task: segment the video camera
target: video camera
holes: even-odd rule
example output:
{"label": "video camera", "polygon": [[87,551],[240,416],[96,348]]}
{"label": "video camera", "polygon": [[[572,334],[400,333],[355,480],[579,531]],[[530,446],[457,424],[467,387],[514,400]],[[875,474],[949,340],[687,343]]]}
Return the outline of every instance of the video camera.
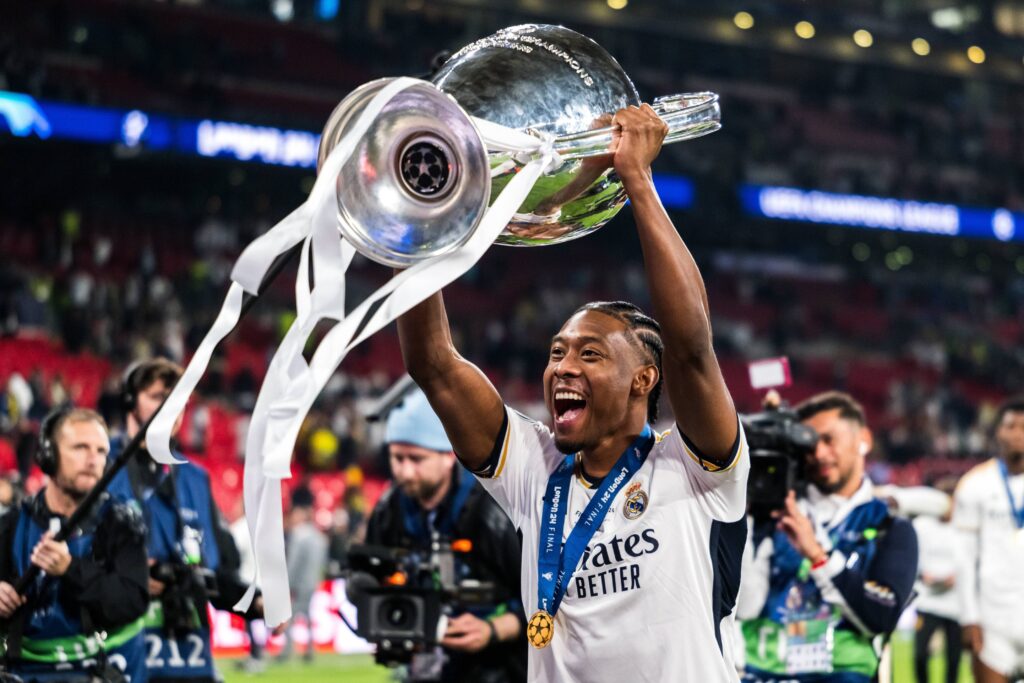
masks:
{"label": "video camera", "polygon": [[[813,429],[801,423],[798,417],[778,395],[768,395],[762,412],[740,416],[749,448],[751,467],[748,479],[747,498],[751,514],[757,519],[767,518],[772,511],[784,507],[789,490],[796,490],[799,497],[806,488],[806,459],[815,450],[819,436]],[[750,364],[751,383],[754,389],[772,388],[789,384],[789,368],[786,358],[777,358]]]}
{"label": "video camera", "polygon": [[160,596],[164,621],[164,628],[172,634],[193,630],[200,627],[206,614],[206,602],[219,594],[216,577],[213,571],[200,565],[180,562],[157,562],[150,567],[150,577],[166,585]]}
{"label": "video camera", "polygon": [[357,608],[358,618],[357,635],[377,645],[376,663],[392,666],[409,663],[414,654],[425,651],[439,643],[447,627],[447,618],[472,606],[493,603],[495,599],[495,584],[466,577],[467,568],[456,557],[461,541],[452,542],[443,539],[435,532],[428,551],[367,545],[352,546],[349,553],[350,567],[346,592],[349,599]]}

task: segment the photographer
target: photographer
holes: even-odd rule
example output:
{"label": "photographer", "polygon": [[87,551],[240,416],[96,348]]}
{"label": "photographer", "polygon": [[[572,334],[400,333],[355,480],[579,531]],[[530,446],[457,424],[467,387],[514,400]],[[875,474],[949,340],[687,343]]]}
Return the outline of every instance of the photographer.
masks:
{"label": "photographer", "polygon": [[777,681],[867,683],[877,672],[879,656],[875,637],[890,634],[913,591],[918,557],[917,538],[909,521],[892,516],[886,503],[875,496],[865,472],[865,457],[871,449],[872,437],[859,404],[846,393],[829,392],[813,397],[796,408],[797,417],[820,436],[815,449],[805,459],[806,495],[790,490],[783,506],[766,519],[755,519],[750,549],[744,555],[743,580],[738,606],[746,647],[746,681],[765,683]]}
{"label": "photographer", "polygon": [[[223,524],[211,492],[208,473],[196,464],[188,461],[170,468],[155,463],[144,449],[113,480],[110,490],[113,495],[138,503],[142,508],[148,530],[147,542],[150,561],[149,595],[151,600],[146,620],[147,667],[150,681],[198,683],[218,680],[212,659],[207,600],[217,608],[230,610],[248,588],[238,577],[240,558],[229,530]],[[127,438],[132,438],[155,412],[181,375],[181,367],[165,359],[155,359],[136,365],[126,375],[123,389]],[[261,604],[258,599],[250,611],[258,614]],[[123,442],[114,441],[113,452],[123,447]]]}
{"label": "photographer", "polygon": [[441,644],[442,651],[415,655],[407,680],[433,680],[499,683],[526,680],[526,644],[523,635],[524,616],[519,597],[520,550],[518,537],[508,518],[467,472],[457,465],[455,456],[441,423],[418,388],[388,415],[386,437],[395,485],[383,495],[368,520],[367,544],[429,551],[433,531],[444,539],[468,541],[471,549],[456,560],[456,571],[461,577],[493,582],[496,587],[494,602],[451,616]]}
{"label": "photographer", "polygon": [[[6,641],[4,668],[26,681],[146,681],[141,620],[147,606],[145,530],[140,514],[106,494],[97,501],[83,525],[64,543],[52,538],[102,476],[110,444],[105,423],[96,412],[84,409],[64,409],[50,414],[42,423],[36,462],[49,479],[44,489],[0,517],[0,617]],[[22,596],[17,594],[12,584],[33,565],[43,571]]]}

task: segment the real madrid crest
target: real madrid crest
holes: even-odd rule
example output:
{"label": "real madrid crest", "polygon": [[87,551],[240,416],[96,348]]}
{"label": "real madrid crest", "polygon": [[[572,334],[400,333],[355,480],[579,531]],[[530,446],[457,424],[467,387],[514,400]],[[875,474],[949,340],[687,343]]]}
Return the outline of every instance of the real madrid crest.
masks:
{"label": "real madrid crest", "polygon": [[626,499],[623,508],[623,513],[626,518],[630,520],[634,520],[640,517],[647,509],[649,500],[648,494],[643,490],[640,482],[634,482],[626,489],[625,494]]}

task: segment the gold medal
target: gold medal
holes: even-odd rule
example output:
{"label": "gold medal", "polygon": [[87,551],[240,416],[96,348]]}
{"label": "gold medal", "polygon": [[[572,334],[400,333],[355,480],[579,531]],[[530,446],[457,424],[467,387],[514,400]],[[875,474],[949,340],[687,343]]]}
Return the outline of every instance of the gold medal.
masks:
{"label": "gold medal", "polygon": [[554,624],[552,616],[546,610],[538,610],[531,617],[527,625],[526,634],[531,645],[537,649],[541,649],[549,645],[553,637]]}

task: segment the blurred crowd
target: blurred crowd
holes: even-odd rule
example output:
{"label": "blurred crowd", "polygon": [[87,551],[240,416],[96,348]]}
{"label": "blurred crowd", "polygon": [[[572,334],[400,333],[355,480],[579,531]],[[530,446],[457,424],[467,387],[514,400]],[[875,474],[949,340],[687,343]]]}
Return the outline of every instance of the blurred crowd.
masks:
{"label": "blurred crowd", "polygon": [[[880,430],[881,457],[899,464],[925,456],[977,457],[984,451],[987,410],[1024,380],[1024,289],[1021,281],[975,276],[965,267],[942,261],[903,271],[861,264],[834,249],[831,263],[768,252],[749,257],[712,246],[696,248],[707,279],[722,366],[741,410],[756,410],[759,396],[748,387],[746,362],[784,354],[793,362],[795,384],[788,392],[793,402],[825,387],[845,388],[861,398]],[[206,332],[226,292],[231,262],[251,233],[230,217],[209,211],[189,243],[166,244],[160,235],[188,233],[188,225],[144,231],[148,246],[117,267],[111,265],[120,248],[101,217],[60,217],[53,257],[12,262],[0,290],[0,315],[5,333],[58,339],[65,353],[107,359],[111,364],[92,400],[115,426],[120,374],[133,359],[160,355],[184,362]],[[523,252],[497,249],[448,292],[448,305],[459,347],[485,367],[510,401],[543,418],[539,381],[549,340],[559,323],[584,301],[621,297],[647,306],[646,286],[638,255],[624,262],[612,260],[606,247],[581,241],[571,246]],[[219,351],[199,389],[205,400],[192,411],[183,438],[196,453],[231,448],[217,457],[240,458],[249,413],[271,354],[293,317],[287,283],[282,281]],[[358,466],[383,474],[380,433],[364,419],[368,405],[404,372],[394,333],[387,330],[360,347],[328,385],[307,422],[295,459],[315,472]],[[64,377],[24,368],[10,395],[31,393],[29,417],[37,420],[50,407],[75,398]],[[350,275],[350,296],[356,302],[389,277],[385,271],[359,258]],[[570,248],[575,262],[571,271],[560,267]],[[171,250],[178,269],[160,267]],[[211,436],[227,429],[235,433],[230,439]],[[509,311],[505,316],[480,315],[493,310]],[[212,423],[229,415],[230,427]],[[71,232],[67,224],[86,226]]]}
{"label": "blurred crowd", "polygon": [[[955,78],[881,63],[816,59],[737,45],[726,47],[656,35],[645,36],[646,51],[636,52],[637,41],[611,34],[596,36],[623,63],[645,98],[683,91],[712,90],[721,94],[724,130],[701,144],[672,147],[671,154],[681,167],[729,189],[739,182],[794,185],[798,187],[1023,209],[1024,96],[1012,85],[982,78]],[[27,5],[11,9],[11,31],[0,31],[0,88],[55,99],[134,107],[319,129],[336,102],[355,86],[379,76],[422,75],[440,50],[453,50],[502,26],[500,15],[492,18],[493,26],[428,10],[416,15],[350,4],[329,24],[288,23],[208,6],[189,7],[167,3],[92,2]]]}
{"label": "blurred crowd", "polygon": [[[1024,380],[1024,283],[1014,268],[1012,247],[953,242],[952,252],[915,253],[895,237],[821,231],[792,240],[793,226],[776,230],[740,215],[735,189],[739,183],[764,183],[1022,209],[1024,132],[1021,93],[992,81],[950,78],[873,63],[836,62],[651,37],[640,55],[634,41],[608,33],[596,37],[625,64],[644,96],[705,89],[721,92],[724,129],[698,142],[667,147],[658,167],[695,178],[701,203],[679,221],[706,274],[722,366],[741,410],[757,410],[759,397],[747,384],[747,361],[784,354],[792,360],[795,385],[784,392],[794,402],[824,388],[848,389],[862,400],[879,432],[877,456],[896,465],[929,456],[975,458],[986,450],[985,426],[992,406]],[[56,342],[65,356],[108,362],[85,396],[78,381],[28,364],[3,370],[2,432],[13,458],[28,467],[21,432],[52,407],[69,400],[95,402],[114,425],[121,372],[135,359],[160,355],[186,362],[218,311],[239,249],[298,204],[311,185],[311,173],[218,162],[168,161],[106,150],[92,153],[62,148],[96,173],[82,177],[29,152],[0,192],[11,209],[0,221],[0,336],[33,336]],[[48,98],[316,129],[345,93],[374,76],[421,73],[441,48],[456,48],[498,27],[448,18],[443,12],[371,14],[347,2],[335,23],[315,27],[211,7],[92,0],[78,3],[18,4],[0,34],[0,88]],[[642,268],[636,256],[620,261],[629,219],[619,217],[615,235],[528,253],[497,250],[449,290],[449,310],[460,349],[483,365],[510,403],[543,418],[539,381],[550,336],[568,313],[586,300],[616,298],[647,305]],[[291,288],[286,275],[213,359],[183,433],[190,451],[237,463],[252,406],[270,355],[293,318]],[[386,331],[356,349],[319,399],[300,438],[296,461],[309,472],[358,469],[371,475],[385,475],[380,429],[365,420],[367,406],[400,376],[402,368],[394,332]],[[349,298],[358,302],[389,275],[358,257],[349,278]],[[63,200],[54,204],[44,187],[62,187]]]}

